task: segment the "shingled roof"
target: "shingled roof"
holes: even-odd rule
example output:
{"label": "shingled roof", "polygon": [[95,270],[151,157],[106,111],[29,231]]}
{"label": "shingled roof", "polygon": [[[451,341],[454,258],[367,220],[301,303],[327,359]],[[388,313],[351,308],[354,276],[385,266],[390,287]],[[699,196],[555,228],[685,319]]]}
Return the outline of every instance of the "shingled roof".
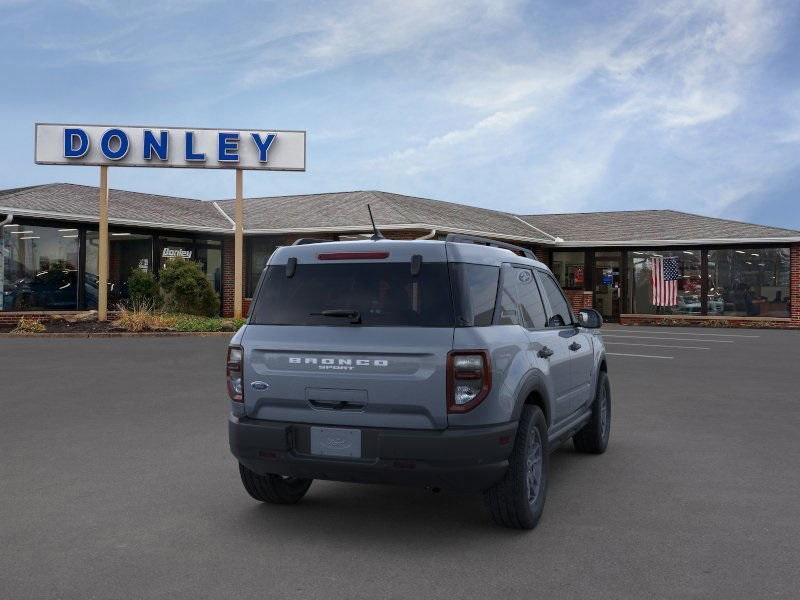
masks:
{"label": "shingled roof", "polygon": [[[109,193],[109,222],[115,224],[149,226],[168,229],[185,229],[201,231],[231,231],[232,225],[211,202],[175,197],[111,189]],[[98,187],[61,183],[55,183],[0,191],[0,211],[22,215],[58,219],[94,222],[98,220]]]}
{"label": "shingled roof", "polygon": [[750,240],[764,241],[773,238],[780,242],[788,238],[800,241],[800,231],[759,225],[724,219],[703,216],[671,210],[638,210],[632,211],[521,215],[525,221],[568,243],[579,245],[597,245],[602,242],[611,245],[629,245],[652,242],[666,243],[697,242],[703,241],[746,242]]}
{"label": "shingled roof", "polygon": [[[252,233],[366,232],[371,228],[367,208],[369,204],[380,227],[387,231],[408,229],[471,234],[538,244],[577,246],[703,243],[731,243],[800,241],[800,231],[759,225],[668,210],[652,210],[528,215],[519,217],[509,213],[448,202],[378,191],[355,191],[319,194],[245,199],[245,232]],[[231,233],[233,226],[234,200],[215,202],[110,189],[110,220],[111,224],[222,233]],[[97,222],[98,187],[58,183],[0,190],[0,212],[11,212],[17,215],[89,222]]]}
{"label": "shingled roof", "polygon": [[[371,228],[367,207],[369,203],[378,226],[386,230],[409,229],[436,229],[443,232],[464,233],[533,242],[548,242],[552,239],[516,217],[508,213],[447,202],[378,191],[355,191],[348,192],[276,197],[251,198],[245,199],[245,230],[252,232],[264,232],[363,231]],[[234,200],[224,200],[217,203],[232,219],[234,215]]]}

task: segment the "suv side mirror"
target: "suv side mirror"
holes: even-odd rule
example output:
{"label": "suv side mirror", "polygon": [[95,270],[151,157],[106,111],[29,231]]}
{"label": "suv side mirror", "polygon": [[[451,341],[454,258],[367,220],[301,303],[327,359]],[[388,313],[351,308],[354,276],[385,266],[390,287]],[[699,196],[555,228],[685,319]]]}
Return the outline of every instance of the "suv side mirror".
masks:
{"label": "suv side mirror", "polygon": [[600,328],[603,323],[603,317],[597,310],[589,308],[584,308],[579,311],[578,315],[579,325],[583,327],[593,329]]}

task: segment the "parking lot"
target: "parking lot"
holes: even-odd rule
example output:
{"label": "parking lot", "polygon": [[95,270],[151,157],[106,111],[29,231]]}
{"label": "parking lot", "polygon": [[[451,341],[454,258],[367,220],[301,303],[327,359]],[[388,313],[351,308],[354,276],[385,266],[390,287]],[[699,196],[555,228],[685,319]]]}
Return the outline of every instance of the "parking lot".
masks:
{"label": "parking lot", "polygon": [[226,337],[87,339],[0,339],[0,598],[171,598],[565,598],[797,598],[800,575],[800,332],[745,329],[656,328],[607,326],[602,329],[608,350],[614,403],[611,444],[605,456],[578,455],[568,445],[554,453],[546,510],[538,529],[525,533],[493,527],[478,498],[402,488],[315,482],[304,502],[294,507],[261,506],[245,494],[227,444],[224,362]]}

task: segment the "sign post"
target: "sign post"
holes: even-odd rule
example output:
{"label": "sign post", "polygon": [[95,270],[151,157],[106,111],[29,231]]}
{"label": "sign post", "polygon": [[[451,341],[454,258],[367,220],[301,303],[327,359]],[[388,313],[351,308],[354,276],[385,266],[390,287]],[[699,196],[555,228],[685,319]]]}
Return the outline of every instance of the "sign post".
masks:
{"label": "sign post", "polygon": [[108,215],[109,202],[108,179],[108,167],[103,165],[100,169],[99,196],[99,218],[98,227],[99,231],[98,272],[98,298],[97,303],[98,321],[107,321],[108,276],[109,266],[109,238]]}
{"label": "sign post", "polygon": [[241,318],[243,310],[243,240],[244,219],[243,198],[243,172],[240,168],[235,170],[236,175],[235,220],[235,237],[234,244],[235,248],[234,289],[234,318]]}
{"label": "sign post", "polygon": [[304,131],[254,130],[87,125],[36,123],[35,128],[35,164],[100,166],[98,286],[98,320],[107,320],[109,260],[109,205],[108,166],[234,169],[236,174],[235,218],[234,231],[235,265],[234,316],[238,318],[243,315],[243,257],[244,241],[243,170],[288,171],[306,171],[306,135]]}

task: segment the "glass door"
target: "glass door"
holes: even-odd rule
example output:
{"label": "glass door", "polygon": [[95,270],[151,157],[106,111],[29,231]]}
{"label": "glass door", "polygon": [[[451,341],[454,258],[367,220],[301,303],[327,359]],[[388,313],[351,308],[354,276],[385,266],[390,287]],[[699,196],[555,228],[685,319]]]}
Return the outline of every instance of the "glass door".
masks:
{"label": "glass door", "polygon": [[594,308],[600,312],[606,321],[615,322],[619,321],[621,295],[621,269],[622,255],[621,251],[597,251],[595,254],[593,279],[594,291]]}
{"label": "glass door", "polygon": [[221,302],[222,298],[222,242],[214,240],[204,240],[198,241],[197,248],[197,260],[211,285]]}

